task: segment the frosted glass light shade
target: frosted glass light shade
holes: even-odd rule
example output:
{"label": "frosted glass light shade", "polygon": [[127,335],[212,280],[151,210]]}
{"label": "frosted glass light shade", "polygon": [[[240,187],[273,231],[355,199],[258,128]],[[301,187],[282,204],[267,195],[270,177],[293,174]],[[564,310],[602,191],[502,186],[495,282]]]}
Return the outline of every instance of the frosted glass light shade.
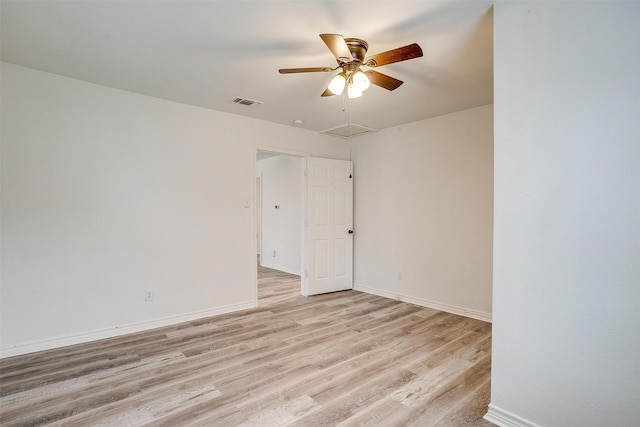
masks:
{"label": "frosted glass light shade", "polygon": [[331,81],[328,86],[329,91],[336,95],[340,95],[343,91],[345,86],[346,79],[342,73],[341,73],[337,75],[336,75]]}
{"label": "frosted glass light shade", "polygon": [[353,74],[352,79],[353,84],[361,93],[365,90],[370,86],[370,82],[366,74],[361,71],[358,71]]}
{"label": "frosted glass light shade", "polygon": [[360,97],[362,96],[362,91],[357,88],[354,84],[350,83],[348,86],[348,98],[350,99]]}

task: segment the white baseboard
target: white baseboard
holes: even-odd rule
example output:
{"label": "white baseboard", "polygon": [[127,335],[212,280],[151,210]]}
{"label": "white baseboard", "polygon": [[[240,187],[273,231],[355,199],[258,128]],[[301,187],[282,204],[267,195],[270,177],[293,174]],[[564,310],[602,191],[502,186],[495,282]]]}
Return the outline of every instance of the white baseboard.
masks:
{"label": "white baseboard", "polygon": [[499,408],[494,405],[489,404],[489,408],[487,414],[482,418],[497,425],[500,427],[540,427],[539,425],[507,411]]}
{"label": "white baseboard", "polygon": [[354,284],[354,290],[356,290],[364,292],[417,305],[455,314],[464,316],[491,323],[492,321],[492,316],[491,314],[470,309],[437,302],[425,299],[394,293],[387,291],[369,287],[361,284]]}
{"label": "white baseboard", "polygon": [[260,265],[263,267],[285,272],[291,274],[299,276],[301,276],[301,271],[298,269],[294,269],[276,264],[270,263],[265,261],[261,259],[261,261]]}
{"label": "white baseboard", "polygon": [[202,311],[194,312],[147,321],[140,322],[76,334],[35,342],[12,346],[14,347],[0,349],[0,359],[25,354],[93,341],[120,336],[132,333],[144,331],[171,325],[195,320],[227,313],[253,308],[257,307],[256,302],[245,302]]}

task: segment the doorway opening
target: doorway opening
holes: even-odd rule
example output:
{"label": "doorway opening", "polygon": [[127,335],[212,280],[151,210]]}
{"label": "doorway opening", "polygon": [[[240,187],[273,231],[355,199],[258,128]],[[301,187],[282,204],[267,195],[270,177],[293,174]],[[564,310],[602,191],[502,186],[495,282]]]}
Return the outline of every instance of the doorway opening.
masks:
{"label": "doorway opening", "polygon": [[[260,177],[260,206],[256,206],[256,230],[261,231],[255,241],[260,243],[259,265],[301,277],[300,294],[307,296],[352,289],[353,285],[353,172],[352,161],[312,157],[299,153],[270,149],[256,148],[254,176]],[[256,305],[258,305],[258,280],[256,275]]]}
{"label": "doorway opening", "polygon": [[256,235],[256,305],[261,306],[272,304],[281,300],[301,295],[301,276],[303,272],[305,195],[304,168],[306,153],[295,152],[267,147],[257,147],[255,161],[256,195],[255,199]]}

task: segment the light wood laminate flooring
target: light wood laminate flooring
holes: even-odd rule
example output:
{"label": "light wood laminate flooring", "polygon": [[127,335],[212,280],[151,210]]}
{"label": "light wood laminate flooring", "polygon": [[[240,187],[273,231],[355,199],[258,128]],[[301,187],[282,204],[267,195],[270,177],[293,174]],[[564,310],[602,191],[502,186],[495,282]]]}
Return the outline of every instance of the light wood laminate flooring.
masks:
{"label": "light wood laminate flooring", "polygon": [[490,374],[491,325],[484,322],[355,291],[347,291],[311,297],[300,297],[300,277],[259,267],[259,307],[126,336],[0,360],[0,425],[102,426],[428,426],[493,426],[482,418],[489,402]]}

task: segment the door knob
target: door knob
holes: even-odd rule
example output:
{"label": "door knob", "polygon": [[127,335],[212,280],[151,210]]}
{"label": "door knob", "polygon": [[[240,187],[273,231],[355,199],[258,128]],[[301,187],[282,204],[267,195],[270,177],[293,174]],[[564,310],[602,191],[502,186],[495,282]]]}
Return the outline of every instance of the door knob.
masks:
{"label": "door knob", "polygon": [[353,234],[354,232],[354,231],[350,229],[349,231],[348,229],[348,233],[350,234]]}

